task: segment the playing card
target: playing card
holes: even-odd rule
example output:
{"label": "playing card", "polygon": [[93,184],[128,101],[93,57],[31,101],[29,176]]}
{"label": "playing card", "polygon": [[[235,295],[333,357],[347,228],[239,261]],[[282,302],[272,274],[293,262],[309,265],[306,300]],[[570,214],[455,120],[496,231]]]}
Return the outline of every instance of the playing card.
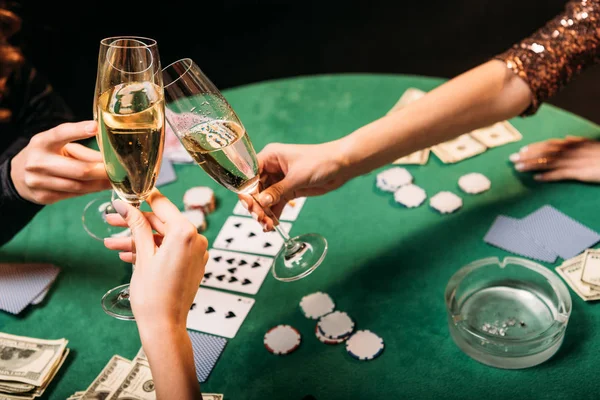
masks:
{"label": "playing card", "polygon": [[[237,251],[248,253],[275,256],[281,248],[284,242],[283,238],[275,231],[265,233],[259,223],[253,219],[236,216],[230,216],[226,221],[213,244],[214,248]],[[287,222],[281,222],[280,225],[285,232],[289,232],[291,228],[291,224]]]}
{"label": "playing card", "polygon": [[484,238],[485,242],[492,245],[512,253],[536,260],[554,263],[557,257],[557,255],[537,242],[530,236],[525,233],[520,229],[519,220],[517,219],[499,215],[496,219]]}
{"label": "playing card", "polygon": [[[281,215],[279,219],[287,221],[295,221],[297,218],[306,200],[306,197],[302,197],[291,200],[287,203],[283,210]],[[238,201],[234,207],[233,214],[250,217],[250,212]]]}
{"label": "playing card", "polygon": [[170,160],[163,158],[160,171],[156,181],[155,186],[159,187],[160,186],[176,181],[177,177],[173,166]]}
{"label": "playing card", "polygon": [[216,363],[223,351],[227,343],[227,339],[188,330],[188,334],[190,338],[192,345],[197,378],[200,383],[205,382],[210,374]]}
{"label": "playing card", "polygon": [[406,156],[400,158],[394,161],[393,164],[402,165],[412,164],[419,165],[423,165],[427,164],[429,157],[430,153],[430,149],[428,148],[423,150],[419,150]]}
{"label": "playing card", "polygon": [[234,338],[240,327],[250,311],[254,303],[254,299],[200,287],[195,297],[194,302],[189,312],[187,320],[187,328],[194,330],[229,338]]}
{"label": "playing card", "polygon": [[518,141],[522,139],[522,135],[507,121],[503,121],[490,126],[473,131],[469,134],[474,138],[489,148],[500,146],[509,143]]}
{"label": "playing card", "polygon": [[413,102],[425,96],[426,92],[419,89],[413,88],[408,88],[402,95],[393,107],[389,110],[387,114],[389,114],[400,109]]}
{"label": "playing card", "polygon": [[60,271],[58,267],[48,264],[0,264],[0,309],[14,314],[18,314],[22,311],[52,283]]}
{"label": "playing card", "polygon": [[30,304],[35,305],[37,305],[41,303],[45,298],[49,291],[50,287],[49,285],[47,288],[42,291],[39,295],[32,300]]}
{"label": "playing card", "polygon": [[[169,124],[166,124],[165,134],[164,155],[163,162],[165,159],[177,164],[184,164],[193,163],[194,160],[183,146],[180,141],[171,128]],[[167,109],[166,111],[169,115],[171,119],[175,118],[174,113]]]}
{"label": "playing card", "polygon": [[463,134],[457,138],[437,145],[432,147],[432,150],[441,161],[445,163],[455,163],[482,153],[486,151],[487,148],[468,134]]}
{"label": "playing card", "polygon": [[232,291],[250,294],[254,295],[258,292],[266,276],[270,270],[273,262],[272,258],[228,251],[216,249],[209,249],[209,259],[205,268],[205,273],[201,285],[204,287],[208,286]]}
{"label": "playing card", "polygon": [[571,218],[550,205],[546,205],[519,221],[519,227],[523,232],[534,238],[539,243],[548,249],[556,253],[565,260],[573,257],[585,250],[591,247],[600,241],[600,235],[596,232],[592,230]]}

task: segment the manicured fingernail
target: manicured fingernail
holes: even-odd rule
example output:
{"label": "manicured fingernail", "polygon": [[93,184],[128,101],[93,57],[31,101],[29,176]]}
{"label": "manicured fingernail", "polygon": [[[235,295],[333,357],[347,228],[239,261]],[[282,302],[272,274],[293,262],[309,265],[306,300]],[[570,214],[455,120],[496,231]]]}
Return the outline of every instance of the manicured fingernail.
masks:
{"label": "manicured fingernail", "polygon": [[248,203],[244,200],[240,200],[240,202],[245,209],[248,210],[249,208]]}
{"label": "manicured fingernail", "polygon": [[96,122],[91,122],[87,124],[86,124],[84,128],[84,130],[88,133],[96,133],[97,127],[97,126]]}
{"label": "manicured fingernail", "polygon": [[256,220],[256,221],[260,220],[258,218],[258,215],[256,213],[252,212],[251,213],[252,218]]}
{"label": "manicured fingernail", "polygon": [[523,147],[518,151],[522,152],[526,152],[528,148],[528,146],[525,146]]}
{"label": "manicured fingernail", "polygon": [[543,180],[543,175],[541,174],[537,174],[533,176],[534,180],[538,180],[539,181]]}
{"label": "manicured fingernail", "polygon": [[517,162],[520,158],[520,155],[518,153],[514,153],[509,156],[509,160],[513,162]]}
{"label": "manicured fingernail", "polygon": [[273,197],[269,194],[260,193],[258,199],[261,205],[265,207],[267,207],[271,205],[273,201]]}
{"label": "manicured fingernail", "polygon": [[122,201],[117,199],[112,202],[112,204],[115,210],[125,219],[127,214],[127,205],[126,203]]}
{"label": "manicured fingernail", "polygon": [[518,163],[515,165],[515,169],[520,170],[518,171],[522,171],[524,169],[525,165],[522,163]]}

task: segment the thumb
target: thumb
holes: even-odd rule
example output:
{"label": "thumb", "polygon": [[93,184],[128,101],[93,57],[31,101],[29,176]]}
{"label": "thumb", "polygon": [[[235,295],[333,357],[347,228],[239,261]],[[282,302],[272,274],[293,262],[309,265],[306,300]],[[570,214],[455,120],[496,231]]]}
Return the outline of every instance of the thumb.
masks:
{"label": "thumb", "polygon": [[149,222],[139,209],[132,206],[121,200],[114,200],[112,203],[114,208],[121,216],[125,221],[131,230],[133,239],[135,246],[135,252],[139,254],[150,255],[154,254],[155,248],[153,232]]}
{"label": "thumb", "polygon": [[282,180],[270,186],[264,190],[258,195],[257,199],[263,207],[270,207],[273,205],[278,203],[283,200],[290,199],[294,198],[295,187],[292,181],[287,177]]}

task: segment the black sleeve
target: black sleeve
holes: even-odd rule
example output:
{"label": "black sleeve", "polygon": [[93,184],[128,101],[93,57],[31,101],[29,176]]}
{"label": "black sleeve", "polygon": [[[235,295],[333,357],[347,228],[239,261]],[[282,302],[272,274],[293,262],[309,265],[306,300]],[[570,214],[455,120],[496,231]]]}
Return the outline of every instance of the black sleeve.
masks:
{"label": "black sleeve", "polygon": [[0,246],[6,243],[16,234],[41,210],[42,206],[30,202],[20,197],[15,188],[10,175],[12,158],[26,146],[34,135],[54,127],[62,123],[72,121],[72,114],[61,97],[55,93],[48,83],[35,69],[26,65],[14,73],[9,80],[8,103],[14,116],[11,130],[15,137],[7,148],[1,149],[2,153],[0,160],[0,213],[3,217],[3,225],[0,231]]}

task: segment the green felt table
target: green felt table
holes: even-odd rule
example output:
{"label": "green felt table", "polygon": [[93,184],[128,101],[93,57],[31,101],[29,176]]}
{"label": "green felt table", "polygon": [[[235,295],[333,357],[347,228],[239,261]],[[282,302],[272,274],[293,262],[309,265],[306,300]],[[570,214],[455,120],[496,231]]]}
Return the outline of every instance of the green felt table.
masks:
{"label": "green felt table", "polygon": [[[565,399],[594,396],[597,391],[597,348],[600,338],[600,307],[582,302],[572,291],[573,309],[563,346],[551,360],[526,370],[503,370],[484,366],[462,353],[449,336],[443,294],[450,276],[463,265],[482,257],[511,255],[484,243],[482,238],[498,213],[520,218],[547,203],[599,231],[598,187],[579,183],[540,184],[512,169],[507,157],[525,144],[565,135],[597,136],[600,130],[595,124],[545,104],[536,116],[511,120],[524,138],[454,165],[444,165],[432,154],[427,165],[407,167],[429,196],[446,189],[462,195],[464,207],[452,215],[440,215],[426,204],[413,210],[394,205],[392,195],[375,189],[375,171],[354,180],[332,194],[308,199],[292,229],[292,234],[319,232],[329,240],[329,252],[323,264],[309,277],[293,283],[281,283],[269,275],[256,297],[256,304],[234,339],[230,340],[202,391],[224,393],[226,400],[259,399],[299,399],[310,394],[320,400],[347,399],[475,399]],[[132,359],[141,345],[135,323],[116,320],[103,313],[99,300],[107,290],[130,279],[130,267],[85,232],[80,219],[83,208],[96,194],[46,207],[16,238],[0,250],[0,261],[50,261],[63,269],[44,303],[18,316],[0,314],[0,332],[50,339],[67,337],[72,353],[48,391],[47,399],[63,399],[78,389],[84,391],[114,353]],[[265,82],[232,89],[223,92],[244,122],[257,150],[272,142],[312,143],[336,139],[385,114],[408,86],[430,91],[444,80],[414,76],[358,74],[305,77]],[[356,361],[347,354],[344,347],[321,344],[314,335],[315,321],[304,318],[298,305],[302,296],[315,291],[329,292],[339,310],[347,311],[359,329],[370,329],[384,338],[386,351],[377,359],[367,362]],[[191,186],[208,185],[216,191],[218,210],[208,217],[207,239],[213,241],[238,198],[215,183],[195,165],[176,165],[178,180],[160,189],[181,208],[183,192]],[[292,324],[304,335],[301,347],[289,356],[272,356],[263,346],[263,334],[277,324]],[[456,184],[459,176],[473,171],[487,175],[493,184],[491,190],[481,195],[463,195]]]}

